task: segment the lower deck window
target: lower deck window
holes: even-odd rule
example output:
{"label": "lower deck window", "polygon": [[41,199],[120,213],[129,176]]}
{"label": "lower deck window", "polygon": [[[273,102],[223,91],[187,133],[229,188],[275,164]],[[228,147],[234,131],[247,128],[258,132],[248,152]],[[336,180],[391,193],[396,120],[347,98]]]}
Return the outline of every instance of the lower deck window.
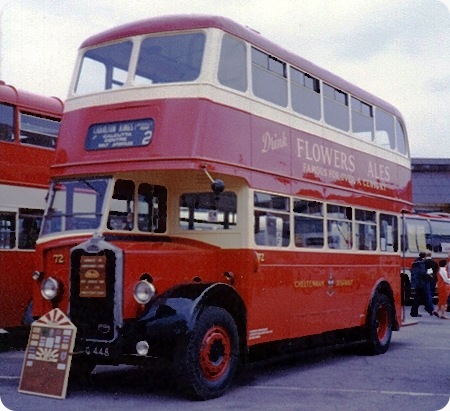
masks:
{"label": "lower deck window", "polygon": [[377,249],[377,235],[376,218],[376,214],[374,211],[355,209],[356,233],[355,231],[356,239],[356,245],[359,250],[368,250],[372,251]]}
{"label": "lower deck window", "polygon": [[19,232],[18,245],[19,249],[34,249],[36,244],[36,240],[37,240],[42,223],[43,214],[43,210],[29,209],[19,209]]}
{"label": "lower deck window", "polygon": [[287,197],[257,192],[254,195],[254,221],[255,243],[259,245],[279,247],[286,247],[289,245],[290,237],[289,199]]}
{"label": "lower deck window", "polygon": [[19,209],[19,213],[0,213],[0,249],[15,249],[30,250],[34,249],[42,222],[43,210],[33,209]]}
{"label": "lower deck window", "polygon": [[0,213],[0,249],[10,249],[14,248],[15,244],[16,233],[15,224],[15,213]]}
{"label": "lower deck window", "polygon": [[293,207],[294,215],[295,239],[295,247],[318,248],[323,248],[325,244],[323,210],[323,204],[320,202],[298,199],[294,199]]}
{"label": "lower deck window", "polygon": [[347,250],[352,249],[353,245],[352,236],[352,209],[349,207],[328,204],[327,209],[327,218],[328,240],[328,247],[334,249],[343,249]]}
{"label": "lower deck window", "polygon": [[224,192],[218,195],[211,192],[200,192],[196,193],[183,193],[180,198],[179,215],[180,227],[185,230],[222,230],[231,229],[235,227],[237,223],[237,198],[235,192]]}

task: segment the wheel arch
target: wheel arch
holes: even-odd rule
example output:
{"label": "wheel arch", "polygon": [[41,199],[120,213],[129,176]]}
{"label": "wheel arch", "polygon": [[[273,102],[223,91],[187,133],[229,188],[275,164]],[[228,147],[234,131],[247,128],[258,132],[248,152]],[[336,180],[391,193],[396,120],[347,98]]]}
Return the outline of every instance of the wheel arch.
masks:
{"label": "wheel arch", "polygon": [[247,314],[244,302],[235,289],[229,285],[224,283],[217,283],[209,286],[203,290],[203,291],[194,302],[193,314],[188,325],[188,329],[191,330],[195,324],[195,322],[205,306],[215,306],[223,309],[230,313],[234,320],[238,329],[240,352],[245,354],[247,351],[247,341],[246,337],[247,321]]}
{"label": "wheel arch", "polygon": [[[391,285],[385,280],[380,280],[376,285],[373,290],[367,308],[367,313],[370,307],[371,302],[375,294],[381,294],[385,295],[388,299],[392,307],[392,328],[394,331],[398,331],[400,327],[397,319],[397,315],[394,294]],[[367,315],[367,321],[369,318]]]}
{"label": "wheel arch", "polygon": [[205,307],[210,306],[220,307],[229,312],[236,324],[238,330],[239,340],[239,346],[241,354],[247,354],[247,335],[246,331],[247,325],[247,313],[244,302],[235,289],[229,285],[224,283],[204,284],[202,283],[181,285],[166,292],[158,298],[143,317],[138,321],[145,327],[148,337],[161,335],[163,326],[167,335],[177,338],[185,336],[192,331],[199,316]]}

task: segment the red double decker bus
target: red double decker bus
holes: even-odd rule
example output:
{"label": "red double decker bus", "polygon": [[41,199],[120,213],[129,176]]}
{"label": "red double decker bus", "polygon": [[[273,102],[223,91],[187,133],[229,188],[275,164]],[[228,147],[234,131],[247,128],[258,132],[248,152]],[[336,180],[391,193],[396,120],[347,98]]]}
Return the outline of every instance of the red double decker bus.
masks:
{"label": "red double decker bus", "polygon": [[31,301],[33,263],[35,243],[38,236],[45,205],[45,197],[48,189],[50,166],[53,156],[64,104],[57,98],[38,95],[17,89],[0,81],[0,150],[2,159],[0,163],[0,277],[2,284],[0,288],[0,327],[3,331],[22,326],[24,315]]}
{"label": "red double decker bus", "polygon": [[254,352],[270,348],[308,347],[312,344],[361,341],[372,354],[384,353],[389,347],[392,331],[400,329],[400,252],[399,248],[401,212],[411,210],[410,163],[407,138],[402,116],[393,106],[269,41],[256,32],[224,18],[207,16],[171,16],[151,19],[118,27],[91,37],[81,45],[61,127],[47,207],[38,244],[33,315],[37,317],[56,307],[67,313],[78,329],[71,375],[91,372],[96,364],[134,363],[156,357],[172,361],[182,386],[194,396],[205,399],[219,396],[227,389],[240,362]]}

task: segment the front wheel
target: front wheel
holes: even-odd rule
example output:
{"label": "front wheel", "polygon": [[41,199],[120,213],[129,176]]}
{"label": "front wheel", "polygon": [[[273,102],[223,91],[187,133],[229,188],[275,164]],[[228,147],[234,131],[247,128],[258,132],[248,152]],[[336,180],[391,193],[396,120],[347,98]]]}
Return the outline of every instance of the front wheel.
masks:
{"label": "front wheel", "polygon": [[237,370],[239,354],[239,339],[236,325],[231,315],[224,309],[217,307],[206,307],[199,316],[193,329],[189,336],[186,344],[179,344],[176,355],[176,365],[180,373],[181,386],[193,397],[204,400],[219,397],[227,390]]}
{"label": "front wheel", "polygon": [[367,353],[371,355],[376,355],[385,353],[388,349],[390,344],[392,333],[392,328],[393,310],[390,302],[386,295],[376,293],[372,299],[369,308],[367,323],[367,340],[366,345]]}
{"label": "front wheel", "polygon": [[69,375],[69,381],[75,383],[84,384],[89,381],[89,377],[96,365],[92,359],[88,358],[84,355],[79,355],[72,358],[70,370]]}

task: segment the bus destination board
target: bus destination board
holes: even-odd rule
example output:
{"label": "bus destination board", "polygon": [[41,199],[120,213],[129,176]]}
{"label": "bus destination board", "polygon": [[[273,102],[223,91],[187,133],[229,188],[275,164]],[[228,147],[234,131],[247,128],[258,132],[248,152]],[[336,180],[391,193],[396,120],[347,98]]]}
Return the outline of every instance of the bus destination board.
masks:
{"label": "bus destination board", "polygon": [[118,149],[122,148],[139,147],[147,146],[151,141],[154,129],[154,119],[140,119],[138,120],[131,120],[125,121],[104,123],[91,125],[88,130],[85,146],[86,150]]}

